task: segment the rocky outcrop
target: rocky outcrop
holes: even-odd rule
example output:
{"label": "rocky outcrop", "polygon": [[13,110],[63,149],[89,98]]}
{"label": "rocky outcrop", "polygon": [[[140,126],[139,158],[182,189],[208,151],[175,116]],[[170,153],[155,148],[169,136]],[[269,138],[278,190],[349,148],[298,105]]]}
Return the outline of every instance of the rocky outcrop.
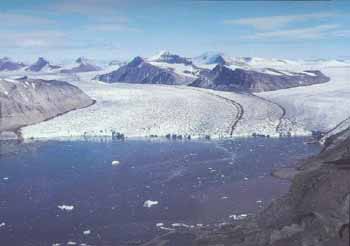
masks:
{"label": "rocky outcrop", "polygon": [[330,79],[319,71],[306,71],[303,73],[294,73],[290,72],[286,74],[282,72],[274,71],[275,74],[265,73],[252,70],[238,69],[233,70],[223,65],[217,65],[215,68],[208,72],[202,73],[200,77],[191,84],[191,86],[218,90],[231,91],[256,92],[268,91],[291,88],[295,87],[312,85],[315,84],[328,82]]}
{"label": "rocky outcrop", "polygon": [[38,60],[27,68],[24,70],[31,72],[39,72],[45,70],[53,70],[61,68],[60,66],[52,65],[46,60],[44,58],[40,57],[39,56]]}
{"label": "rocky outcrop", "polygon": [[25,65],[25,64],[17,62],[12,61],[10,58],[6,57],[0,59],[0,71],[13,71],[18,70],[26,66]]}
{"label": "rocky outcrop", "polygon": [[94,64],[93,63],[93,62],[85,58],[81,57],[75,61],[76,65],[71,68],[61,70],[61,73],[77,73],[88,72],[99,71],[103,69]]}
{"label": "rocky outcrop", "polygon": [[0,80],[0,132],[7,131],[14,131],[23,126],[40,122],[51,118],[75,109],[86,107],[94,103],[95,102],[78,88],[66,82],[53,80],[48,80],[50,81],[35,79],[22,78],[17,80],[8,80],[6,79]]}
{"label": "rocky outcrop", "polygon": [[124,83],[129,83],[152,84],[165,84],[169,85],[180,84],[184,84],[192,81],[194,79],[190,79],[184,76],[181,76],[169,69],[163,68],[158,67],[147,62],[141,57],[136,57],[130,62],[126,65],[121,67],[113,72],[97,76],[95,79],[98,80],[109,83],[113,83],[117,82]]}

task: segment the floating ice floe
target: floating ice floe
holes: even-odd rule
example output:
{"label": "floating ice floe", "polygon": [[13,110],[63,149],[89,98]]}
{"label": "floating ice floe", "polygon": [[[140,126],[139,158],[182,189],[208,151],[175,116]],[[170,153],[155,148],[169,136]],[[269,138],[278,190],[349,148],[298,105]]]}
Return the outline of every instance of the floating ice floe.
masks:
{"label": "floating ice floe", "polygon": [[171,231],[172,231],[176,230],[172,228],[164,227],[163,226],[159,228],[162,230]]}
{"label": "floating ice floe", "polygon": [[74,206],[72,205],[59,205],[58,208],[62,210],[68,211],[72,211],[74,208]]}
{"label": "floating ice floe", "polygon": [[144,202],[143,206],[148,208],[152,208],[151,207],[159,204],[159,202],[157,201],[148,200]]}
{"label": "floating ice floe", "polygon": [[112,162],[112,166],[118,166],[120,163],[121,162],[117,160],[113,160]]}
{"label": "floating ice floe", "polygon": [[7,223],[4,222],[0,223],[0,228],[6,226],[6,224]]}
{"label": "floating ice floe", "polygon": [[3,180],[6,181],[10,179],[8,177],[4,177]]}
{"label": "floating ice floe", "polygon": [[182,227],[189,228],[190,226],[186,224],[182,223],[174,223],[173,222],[172,227]]}
{"label": "floating ice floe", "polygon": [[72,241],[70,241],[66,243],[68,244],[66,245],[77,245],[77,243]]}
{"label": "floating ice floe", "polygon": [[87,235],[91,234],[91,230],[86,230],[82,232],[84,233],[82,234]]}
{"label": "floating ice floe", "polygon": [[156,227],[163,227],[164,225],[164,223],[158,223],[157,222]]}
{"label": "floating ice floe", "polygon": [[234,220],[241,220],[246,219],[248,215],[246,214],[235,214],[231,215],[228,217]]}

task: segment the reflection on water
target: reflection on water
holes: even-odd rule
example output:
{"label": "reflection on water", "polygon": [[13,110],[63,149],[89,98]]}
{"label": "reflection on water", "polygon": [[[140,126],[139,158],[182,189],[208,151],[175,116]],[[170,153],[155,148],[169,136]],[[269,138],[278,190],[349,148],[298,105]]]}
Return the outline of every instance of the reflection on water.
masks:
{"label": "reflection on water", "polygon": [[294,164],[296,160],[317,153],[320,147],[314,145],[304,145],[302,138],[269,139],[249,138],[232,140],[203,142],[197,141],[156,141],[128,140],[124,142],[103,140],[97,141],[55,141],[23,143],[12,148],[12,154],[0,155],[0,236],[2,245],[51,245],[58,242],[65,246],[69,241],[79,244],[98,245],[122,245],[126,242],[148,239],[161,232],[160,225],[171,228],[173,223],[183,223],[187,225],[205,224],[229,220],[230,215],[255,212],[288,189],[288,182],[275,179],[269,175],[273,168]]}

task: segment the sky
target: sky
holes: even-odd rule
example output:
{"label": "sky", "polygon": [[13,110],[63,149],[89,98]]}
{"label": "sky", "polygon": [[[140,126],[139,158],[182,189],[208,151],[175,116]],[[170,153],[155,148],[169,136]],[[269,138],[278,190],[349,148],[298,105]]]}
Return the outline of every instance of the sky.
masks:
{"label": "sky", "polygon": [[197,56],[207,51],[218,51],[233,56],[251,56],[271,58],[304,59],[350,59],[350,14],[350,1],[263,1],[254,1],[150,0],[10,0],[0,1],[0,19],[1,23],[0,36],[0,57],[6,56],[23,61],[31,61],[40,56],[53,60],[73,59],[80,56],[101,60],[126,60],[138,55],[148,57],[165,50],[188,57]]}

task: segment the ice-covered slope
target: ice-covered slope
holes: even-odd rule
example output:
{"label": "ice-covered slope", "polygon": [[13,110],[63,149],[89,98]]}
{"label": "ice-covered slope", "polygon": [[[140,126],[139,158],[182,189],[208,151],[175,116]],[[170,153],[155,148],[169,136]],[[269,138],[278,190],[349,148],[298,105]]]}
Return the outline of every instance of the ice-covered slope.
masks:
{"label": "ice-covered slope", "polygon": [[192,58],[192,62],[198,65],[215,65],[220,64],[222,65],[226,63],[227,61],[226,62],[227,57],[222,53],[218,52],[205,52],[199,56]]}
{"label": "ice-covered slope", "polygon": [[[281,65],[275,68],[256,68],[272,74],[281,73],[288,75],[287,69],[298,72],[306,70],[320,70],[330,77],[331,81],[325,84],[261,93],[255,95],[170,85],[107,84],[92,79],[96,76],[112,72],[112,68],[100,71],[81,73],[35,74],[36,78],[59,79],[71,82],[78,86],[90,96],[97,100],[97,104],[90,108],[79,110],[35,126],[27,127],[23,130],[25,137],[48,137],[92,135],[110,135],[112,131],[118,131],[130,136],[164,135],[170,133],[178,134],[228,136],[232,132],[234,136],[250,136],[255,133],[274,136],[287,134],[300,135],[310,134],[312,130],[328,131],[350,116],[349,101],[350,90],[349,81],[349,66],[345,63],[340,66],[329,67],[319,63],[312,63],[304,61],[299,61],[295,64]],[[165,70],[172,66],[178,69],[177,73],[188,67],[184,64],[171,64],[164,62],[146,62],[150,64],[155,63],[158,70],[163,66]],[[194,66],[193,74],[189,74],[194,78],[198,76],[198,72]]]}
{"label": "ice-covered slope", "polygon": [[259,93],[258,95],[271,100],[277,102],[285,107],[287,112],[286,118],[295,123],[299,128],[303,128],[307,130],[313,130],[328,131],[350,116],[350,66],[341,66],[339,67],[317,67],[320,69],[331,79],[328,83],[306,87],[295,88],[270,92]]}
{"label": "ice-covered slope", "polygon": [[[113,84],[103,83],[90,79],[93,74],[89,77],[80,73],[80,77],[61,78],[71,81],[82,89],[92,98],[96,99],[97,103],[90,107],[72,112],[46,122],[24,128],[23,137],[49,137],[72,136],[99,136],[104,135],[111,136],[112,131],[121,132],[129,136],[141,136],[175,134],[198,136],[212,135],[212,137],[229,136],[232,132],[234,136],[246,135],[250,136],[254,133],[276,135],[278,134],[276,129],[279,123],[282,111],[275,105],[250,95],[237,94],[204,90],[182,86],[124,84],[117,83]],[[261,105],[257,109],[255,105]]]}

